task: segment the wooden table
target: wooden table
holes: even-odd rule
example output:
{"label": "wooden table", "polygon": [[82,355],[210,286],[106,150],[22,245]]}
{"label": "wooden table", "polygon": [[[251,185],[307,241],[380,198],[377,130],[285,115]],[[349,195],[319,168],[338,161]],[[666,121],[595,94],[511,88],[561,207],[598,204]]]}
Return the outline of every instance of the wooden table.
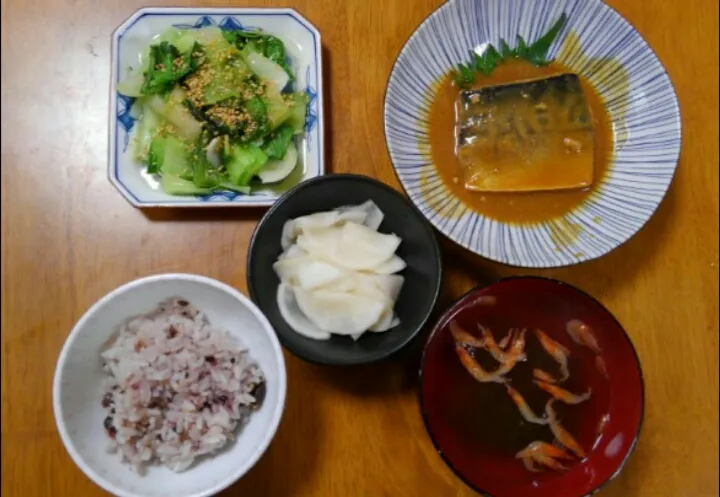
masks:
{"label": "wooden table", "polygon": [[[52,413],[51,382],[58,353],[73,324],[91,304],[111,289],[136,277],[170,271],[202,273],[246,290],[244,265],[248,239],[262,211],[235,210],[142,212],[131,207],[109,184],[106,174],[110,32],[143,3],[137,0],[2,0],[2,490],[12,497],[88,497],[106,495],[74,466],[57,435]],[[672,188],[654,218],[633,240],[603,259],[577,267],[534,272],[510,269],[482,260],[444,240],[447,280],[439,310],[470,287],[494,277],[522,273],[541,274],[567,280],[599,298],[624,323],[641,357],[647,389],[647,410],[640,444],[623,474],[601,492],[602,497],[718,497],[718,5],[712,0],[655,1],[608,0],[641,31],[666,66],[678,91],[684,124],[682,159]],[[416,399],[419,343],[396,360],[378,366],[338,371],[310,365],[286,354],[289,380],[287,407],[277,436],[258,466],[223,496],[291,497],[473,496],[437,456],[424,430]],[[254,6],[292,4],[321,30],[325,47],[328,156],[330,171],[367,173],[399,188],[384,145],[381,101],[394,58],[412,31],[440,2],[436,0],[297,0],[289,2],[255,1]],[[239,5],[226,2],[160,1],[152,4]]]}

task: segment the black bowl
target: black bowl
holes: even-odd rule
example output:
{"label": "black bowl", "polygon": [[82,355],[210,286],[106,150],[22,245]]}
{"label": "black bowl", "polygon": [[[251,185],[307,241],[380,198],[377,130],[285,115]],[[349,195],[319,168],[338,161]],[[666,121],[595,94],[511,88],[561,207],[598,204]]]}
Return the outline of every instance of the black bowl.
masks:
{"label": "black bowl", "polygon": [[[282,345],[299,357],[314,363],[333,365],[348,365],[369,363],[389,357],[407,345],[420,333],[427,321],[437,300],[441,285],[442,263],[439,246],[433,230],[422,215],[407,198],[387,185],[368,177],[350,174],[337,174],[310,179],[296,186],[281,197],[258,223],[250,242],[247,260],[247,282],[250,295],[272,324]],[[276,294],[279,280],[272,267],[282,251],[280,243],[282,229],[285,222],[298,217],[343,206],[359,204],[372,199],[386,215],[378,231],[385,233],[394,233],[403,240],[396,254],[408,264],[402,275],[406,279],[394,309],[402,324],[384,333],[366,333],[357,341],[345,336],[334,336],[324,341],[309,339],[293,331],[281,316],[276,301]]]}

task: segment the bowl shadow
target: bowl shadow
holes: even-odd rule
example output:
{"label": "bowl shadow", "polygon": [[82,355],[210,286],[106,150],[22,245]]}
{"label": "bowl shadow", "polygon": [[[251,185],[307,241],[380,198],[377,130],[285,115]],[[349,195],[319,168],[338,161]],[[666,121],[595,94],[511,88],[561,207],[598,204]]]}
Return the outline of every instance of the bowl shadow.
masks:
{"label": "bowl shadow", "polygon": [[[424,329],[412,342],[392,356],[381,361],[369,364],[356,365],[351,367],[341,366],[309,365],[311,369],[310,375],[317,381],[326,383],[332,388],[360,397],[370,398],[394,396],[416,390],[418,386],[418,375],[422,351],[427,333]],[[430,320],[425,328],[431,328],[433,324]]]}
{"label": "bowl shadow", "polygon": [[[282,419],[275,437],[265,453],[253,468],[237,482],[217,495],[221,497],[290,497],[300,494],[300,488],[307,484],[310,475],[316,472],[319,458],[317,448],[321,446],[324,435],[323,424],[318,412],[319,403],[308,396],[307,391],[298,386],[293,379],[303,375],[291,375],[292,365],[288,362],[288,385],[286,403]],[[312,435],[312,440],[307,439],[308,434]],[[301,452],[303,457],[296,457]],[[287,470],[292,466],[292,471]]]}
{"label": "bowl shadow", "polygon": [[656,248],[662,245],[669,235],[668,227],[677,222],[677,196],[675,187],[671,186],[667,194],[650,220],[631,238],[614,250],[599,258],[572,266],[542,269],[513,267],[487,260],[465,249],[443,236],[438,237],[443,250],[446,282],[439,304],[447,306],[457,298],[475,286],[482,286],[500,278],[521,275],[529,275],[542,276],[560,280],[582,289],[602,301],[613,296],[624,286],[635,280],[638,275],[652,266],[653,259],[659,254]]}
{"label": "bowl shadow", "polygon": [[[329,136],[327,131],[332,129],[332,124],[333,106],[331,100],[332,96],[331,85],[331,70],[332,64],[331,53],[324,44],[321,48],[323,68],[323,103],[323,116],[324,130],[326,138]],[[326,139],[324,141],[324,156],[325,174],[331,174],[336,171],[333,165],[333,139]]]}
{"label": "bowl shadow", "polygon": [[145,208],[139,209],[146,218],[152,222],[202,222],[243,221],[255,221],[259,220],[269,207],[244,207],[240,208],[226,207],[194,208],[184,208],[180,209],[168,207],[158,207],[156,208]]}

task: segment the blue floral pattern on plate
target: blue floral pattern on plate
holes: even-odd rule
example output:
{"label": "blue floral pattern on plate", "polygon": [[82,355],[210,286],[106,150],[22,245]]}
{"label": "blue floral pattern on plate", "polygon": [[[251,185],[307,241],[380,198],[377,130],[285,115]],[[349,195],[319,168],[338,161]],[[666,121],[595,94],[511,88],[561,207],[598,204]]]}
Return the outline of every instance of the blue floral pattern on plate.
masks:
{"label": "blue floral pattern on plate", "polygon": [[117,117],[119,123],[125,131],[125,134],[123,146],[123,153],[128,149],[130,134],[134,126],[136,119],[133,117],[131,112],[133,103],[136,102],[134,98],[118,94],[117,95],[118,102],[117,105],[118,110]]}
{"label": "blue floral pattern on plate", "polygon": [[244,26],[232,16],[224,17],[220,22],[216,22],[211,16],[201,16],[195,23],[191,24],[181,23],[173,24],[174,27],[181,29],[198,29],[210,26],[218,26],[221,30],[237,31],[235,30],[244,31],[253,31],[259,28]]}
{"label": "blue floral pattern on plate", "polygon": [[[135,52],[149,39],[139,43],[132,27],[140,23],[150,27],[141,28],[140,33],[152,32],[156,33],[168,26],[189,29],[196,29],[208,26],[217,26],[221,29],[251,31],[259,29],[274,33],[291,46],[305,49],[300,52],[289,49],[288,60],[296,70],[301,70],[303,77],[298,79],[310,100],[305,126],[306,133],[295,140],[306,170],[305,179],[324,174],[323,142],[320,105],[321,99],[320,91],[321,64],[320,35],[310,23],[292,9],[220,9],[146,8],[139,11],[118,28],[113,36],[113,83],[117,83],[122,75],[123,60],[130,60],[130,65],[134,64],[130,55],[123,56],[124,38],[131,38],[134,49],[126,49],[128,53]],[[175,197],[164,194],[157,186],[157,179],[142,173],[142,167],[129,156],[128,147],[136,120],[131,113],[134,99],[113,92],[112,113],[117,117],[111,125],[111,137],[109,179],[134,206],[175,206],[242,205],[255,206],[272,204],[278,195],[265,190],[246,195],[231,191],[220,191],[207,195],[188,197]]]}
{"label": "blue floral pattern on plate", "polygon": [[314,86],[310,85],[311,77],[310,69],[308,66],[306,77],[307,84],[304,91],[308,95],[309,99],[305,122],[305,132],[310,133],[315,128],[317,121],[317,92]]}

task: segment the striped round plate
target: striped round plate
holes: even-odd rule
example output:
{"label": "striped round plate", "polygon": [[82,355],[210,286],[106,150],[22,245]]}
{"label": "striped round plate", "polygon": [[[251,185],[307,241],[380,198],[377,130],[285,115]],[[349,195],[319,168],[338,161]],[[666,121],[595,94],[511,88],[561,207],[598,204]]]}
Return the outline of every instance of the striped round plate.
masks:
{"label": "striped round plate", "polygon": [[[681,127],[678,103],[672,83],[656,55],[635,29],[614,10],[599,0],[450,0],[435,11],[417,28],[399,54],[391,74],[386,93],[384,116],[386,140],[395,170],[410,198],[438,230],[468,250],[495,261],[522,267],[553,267],[571,265],[602,256],[628,240],[649,220],[667,191],[676,169],[681,143]],[[587,78],[603,98],[612,119],[616,145],[609,171],[585,202],[562,218],[535,224],[507,224],[477,214],[452,195],[442,181],[429,158],[427,123],[430,105],[439,80],[460,62],[466,62],[470,48],[489,42],[498,47],[500,39],[514,40],[518,34],[529,40],[538,39],[563,12],[568,13],[568,23],[550,50],[549,56],[575,72]],[[598,70],[597,59],[611,59],[623,68],[630,85],[618,92],[611,71]],[[570,31],[576,35],[582,51],[562,49]],[[562,237],[569,225],[573,227],[573,237]]]}

